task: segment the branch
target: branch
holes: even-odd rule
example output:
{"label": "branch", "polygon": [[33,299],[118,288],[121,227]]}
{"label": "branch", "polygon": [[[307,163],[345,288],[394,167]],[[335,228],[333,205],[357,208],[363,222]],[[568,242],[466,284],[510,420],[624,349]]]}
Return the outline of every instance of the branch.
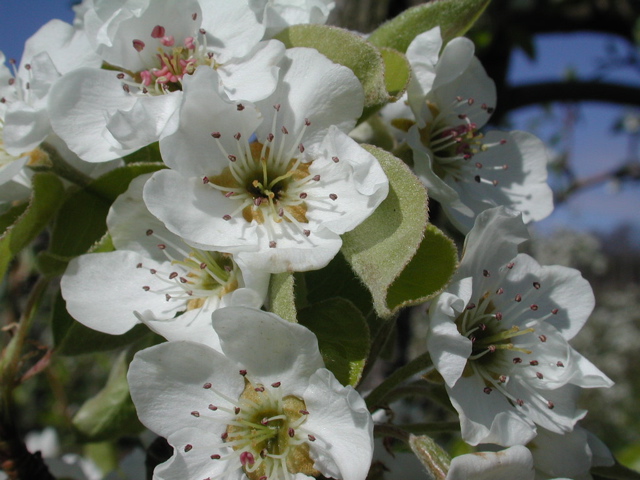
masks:
{"label": "branch", "polygon": [[566,102],[593,101],[640,106],[640,88],[626,85],[593,81],[582,82],[578,81],[563,81],[561,82],[548,82],[509,87],[503,90],[500,97],[501,109],[504,112],[531,105],[552,102]]}

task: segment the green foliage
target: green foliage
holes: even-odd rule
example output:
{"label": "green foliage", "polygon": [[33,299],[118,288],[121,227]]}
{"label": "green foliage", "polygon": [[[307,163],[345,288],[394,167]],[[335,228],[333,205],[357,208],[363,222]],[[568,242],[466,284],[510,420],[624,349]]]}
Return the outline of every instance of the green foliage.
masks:
{"label": "green foliage", "polygon": [[269,310],[284,319],[293,323],[297,323],[297,313],[294,286],[295,280],[293,274],[289,273],[272,274],[270,283],[268,296],[269,300]]}
{"label": "green foliage", "polygon": [[390,317],[403,306],[421,303],[434,296],[447,284],[457,264],[457,252],[454,244],[435,227],[428,224],[427,195],[424,187],[403,162],[387,152],[371,146],[364,147],[378,158],[390,181],[390,191],[387,198],[365,222],[343,236],[343,254],[353,269],[371,292],[375,310],[380,317]]}
{"label": "green foliage", "polygon": [[409,9],[382,25],[371,34],[369,38],[370,42],[380,47],[390,47],[405,53],[409,45],[416,36],[435,27],[440,25],[442,37],[445,43],[456,37],[464,34],[474,23],[488,5],[491,0],[440,0],[426,3]]}
{"label": "green foliage", "polygon": [[145,429],[139,422],[135,408],[130,396],[126,375],[131,358],[123,351],[119,356],[112,369],[105,387],[95,396],[84,403],[73,418],[73,425],[83,440],[88,441],[99,441],[117,438],[124,435],[137,435]]}
{"label": "green foliage", "polygon": [[10,262],[16,254],[32,241],[46,226],[61,204],[64,195],[62,183],[53,173],[36,173],[32,179],[32,185],[33,191],[27,208],[19,207],[23,211],[11,209],[2,216],[2,221],[4,225],[12,219],[13,223],[4,232],[0,238],[0,278],[4,277]]}
{"label": "green foliage", "polygon": [[[96,331],[85,326],[73,319],[67,311],[64,299],[58,292],[53,304],[51,326],[53,334],[54,348],[57,354],[70,356],[112,350],[128,345],[145,336],[151,336],[149,329],[143,325],[138,325],[123,335],[112,335]],[[106,301],[104,308],[109,308]]]}
{"label": "green foliage", "polygon": [[64,202],[54,224],[48,251],[39,256],[39,265],[45,274],[53,275],[62,273],[68,262],[74,257],[85,253],[106,234],[106,218],[111,205],[118,195],[125,192],[131,180],[141,174],[153,172],[165,167],[161,164],[155,163],[143,163],[141,164],[132,164],[110,171],[93,182],[85,188],[72,193]]}
{"label": "green foliage", "polygon": [[391,48],[384,47],[379,49],[385,65],[385,83],[387,91],[390,97],[391,102],[397,101],[406,91],[411,75],[410,65],[408,60],[405,55],[398,51]]}
{"label": "green foliage", "polygon": [[298,317],[301,324],[308,328],[317,336],[320,350],[326,366],[342,384],[356,386],[360,380],[369,351],[369,330],[365,319],[358,308],[346,299],[340,298],[335,298],[310,305],[299,312]]}

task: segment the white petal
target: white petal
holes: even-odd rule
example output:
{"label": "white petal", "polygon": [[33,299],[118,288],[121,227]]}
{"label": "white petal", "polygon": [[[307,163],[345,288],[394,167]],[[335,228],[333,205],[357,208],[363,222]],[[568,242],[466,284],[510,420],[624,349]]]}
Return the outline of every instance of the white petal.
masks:
{"label": "white petal", "polygon": [[[279,41],[272,40],[267,42],[260,42],[247,56],[240,59],[236,58],[230,60],[221,65],[217,70],[223,83],[224,88],[230,99],[245,100],[253,102],[263,99],[272,94],[276,87],[279,73],[278,65],[284,54],[286,47]],[[256,82],[256,78],[260,78],[260,82]]]}
{"label": "white petal", "polygon": [[534,480],[533,459],[529,450],[520,444],[498,452],[482,452],[467,454],[453,458],[445,480],[515,480]]}
{"label": "white petal", "polygon": [[[183,305],[165,301],[163,294],[157,294],[151,291],[145,292],[142,286],[150,286],[152,290],[165,288],[166,284],[162,282],[149,272],[150,268],[161,269],[160,265],[151,260],[129,251],[115,251],[113,252],[82,255],[71,260],[61,281],[61,290],[69,312],[76,320],[91,328],[102,332],[116,335],[124,333],[138,323],[134,314],[135,310],[150,310],[164,318],[172,318]],[[135,268],[142,263],[145,268]]]}
{"label": "white petal", "polygon": [[321,368],[309,378],[309,386],[303,397],[310,413],[303,427],[316,437],[316,441],[310,444],[310,452],[315,461],[314,467],[321,471],[325,476],[357,480],[366,478],[371,462],[373,451],[373,422],[364,402],[358,393],[350,386],[344,387],[336,379],[330,371]]}
{"label": "white petal", "polygon": [[67,143],[68,147],[84,160],[90,162],[101,162],[117,158],[137,150],[140,146],[133,148],[123,148],[106,128],[108,118],[118,110],[130,110],[138,99],[122,90],[122,81],[118,79],[113,71],[90,69],[78,69],[64,76],[53,85],[49,99],[49,109],[53,130]]}
{"label": "white petal", "polygon": [[273,314],[248,307],[228,307],[214,311],[212,316],[214,328],[219,335],[223,351],[226,356],[240,364],[248,371],[248,378],[257,380],[266,385],[281,381],[283,389],[290,394],[300,397],[306,388],[309,377],[318,369],[324,366],[317,344],[317,339],[311,331],[300,325],[288,322]]}
{"label": "white petal", "polygon": [[[191,342],[178,341],[165,343],[140,351],[136,354],[129,368],[128,379],[131,395],[142,423],[159,435],[167,437],[185,428],[197,428],[202,436],[211,433],[220,435],[226,428],[225,421],[213,422],[205,418],[192,415],[192,411],[206,412],[209,404],[229,406],[213,390],[234,399],[238,399],[244,388],[244,379],[238,372],[238,366],[222,354],[206,346]],[[203,389],[204,383],[212,383],[213,389]]]}

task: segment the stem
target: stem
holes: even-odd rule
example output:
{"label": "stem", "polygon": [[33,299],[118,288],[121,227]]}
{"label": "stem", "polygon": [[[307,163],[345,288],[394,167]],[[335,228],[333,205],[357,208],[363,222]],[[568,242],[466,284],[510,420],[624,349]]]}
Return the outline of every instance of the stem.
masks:
{"label": "stem", "polygon": [[13,392],[19,381],[19,371],[24,344],[49,282],[46,278],[40,277],[36,283],[29,297],[24,311],[20,319],[15,333],[0,358],[0,460],[0,465],[6,472],[10,480],[55,480],[45,464],[39,452],[33,454],[28,451],[24,443],[19,436],[15,421],[16,417],[13,399]]}
{"label": "stem", "polygon": [[93,180],[93,179],[68,163],[59,153],[56,148],[51,145],[46,143],[42,143],[39,148],[48,154],[48,156],[51,163],[51,170],[62,178],[63,178],[81,187],[87,187]]}
{"label": "stem", "polygon": [[432,363],[428,352],[414,359],[404,366],[397,370],[380,384],[372,391],[368,395],[365,400],[370,411],[375,410],[382,402],[391,390],[412,376],[430,367]]}

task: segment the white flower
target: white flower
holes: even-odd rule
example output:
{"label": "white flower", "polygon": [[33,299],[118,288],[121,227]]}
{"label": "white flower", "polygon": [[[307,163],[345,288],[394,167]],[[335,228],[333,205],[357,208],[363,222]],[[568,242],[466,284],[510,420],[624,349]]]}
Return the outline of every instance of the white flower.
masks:
{"label": "white flower", "polygon": [[453,458],[445,480],[534,480],[533,458],[530,451],[525,446],[517,445],[498,452],[480,452],[462,455]]}
{"label": "white flower", "polygon": [[600,466],[610,466],[614,464],[614,460],[609,450],[597,437],[581,427],[577,425],[573,431],[563,434],[553,433],[541,428],[537,435],[527,446],[532,452],[536,474],[536,480],[546,480],[561,477],[576,480],[593,480],[590,471],[591,467]]}
{"label": "white flower", "polygon": [[519,214],[501,207],[483,212],[465,241],[464,255],[453,282],[429,307],[428,348],[435,366],[443,377],[453,405],[459,413],[463,438],[470,444],[494,443],[506,446],[525,443],[534,437],[536,424],[556,433],[568,432],[586,412],[577,409],[574,401],[579,388],[608,387],[613,384],[606,376],[567,343],[584,325],[594,306],[593,293],[587,281],[576,270],[558,266],[541,266],[528,255],[517,253],[517,245],[529,237]]}
{"label": "white flower", "polygon": [[199,68],[216,69],[227,94],[233,97],[254,100],[268,96],[275,87],[278,71],[275,65],[282,56],[285,47],[278,41],[260,42],[265,28],[257,21],[246,0],[167,0],[160,2],[148,0],[96,0],[85,7],[82,22],[94,47],[109,69],[81,69],[66,76],[54,86],[50,105],[54,129],[80,157],[89,162],[101,162],[131,153],[146,145],[157,141],[175,127],[172,117],[181,100],[182,80]]}
{"label": "white flower", "polygon": [[300,325],[287,322],[272,314],[244,307],[231,307],[213,312],[213,326],[220,338],[222,353],[203,345],[185,342],[168,342],[137,353],[131,364],[128,377],[132,397],[142,423],[166,439],[174,448],[174,457],[154,470],[154,478],[161,480],[178,478],[201,479],[303,479],[317,474],[347,480],[364,480],[370,466],[373,447],[373,423],[363,400],[353,388],[342,386],[324,366],[314,334]]}
{"label": "white flower", "polygon": [[362,111],[363,95],[361,84],[349,69],[333,63],[313,49],[289,49],[286,54],[284,72],[274,95],[255,105],[231,102],[216,89],[218,81],[215,71],[201,69],[185,81],[184,101],[180,111],[180,129],[160,142],[161,154],[171,169],[157,172],[145,186],[144,199],[150,211],[166,224],[168,229],[194,245],[233,253],[247,265],[272,272],[299,271],[321,268],[331,260],[341,247],[341,234],[354,228],[372,213],[387,195],[388,181],[377,160],[346,135]]}
{"label": "white flower", "polygon": [[[270,275],[239,266],[231,255],[213,251],[204,251],[190,247],[165,229],[163,225],[149,213],[142,201],[142,188],[149,175],[144,175],[133,180],[128,190],[114,202],[107,218],[107,223],[116,251],[83,255],[71,261],[61,281],[62,294],[66,301],[68,310],[75,319],[93,329],[111,334],[122,334],[134,327],[140,320],[157,333],[170,340],[188,339],[215,346],[219,344],[210,327],[210,316],[215,309],[231,305],[261,306],[266,295]],[[104,298],[110,298],[110,308],[104,308]]]}
{"label": "white flower", "polygon": [[249,0],[249,4],[259,21],[266,27],[265,38],[271,38],[286,27],[299,24],[325,24],[331,11],[335,8],[335,2],[331,0]]}
{"label": "white flower", "polygon": [[[492,113],[496,100],[495,87],[474,55],[474,44],[466,38],[455,38],[446,45],[439,56],[442,45],[439,26],[416,37],[407,50],[407,57],[412,67],[412,77],[408,90],[407,100],[415,118],[415,123],[408,131],[407,141],[413,151],[415,172],[429,189],[429,194],[441,203],[446,214],[461,231],[466,232],[472,227],[475,216],[488,208],[504,205],[522,212],[524,221],[541,220],[552,212],[552,192],[546,182],[546,153],[542,142],[529,133],[517,131],[479,133]],[[396,120],[393,124],[406,128],[407,120]]]}
{"label": "white flower", "polygon": [[[34,149],[52,133],[47,106],[50,90],[55,81],[63,74],[84,66],[98,66],[101,60],[91,50],[87,39],[83,32],[60,20],[51,20],[26,41],[22,59],[17,69],[12,61],[13,76],[3,67],[0,72],[0,102],[4,105],[0,110],[5,124],[3,133],[5,149],[12,156],[19,156]],[[0,55],[0,59],[4,64],[4,55]]]}

